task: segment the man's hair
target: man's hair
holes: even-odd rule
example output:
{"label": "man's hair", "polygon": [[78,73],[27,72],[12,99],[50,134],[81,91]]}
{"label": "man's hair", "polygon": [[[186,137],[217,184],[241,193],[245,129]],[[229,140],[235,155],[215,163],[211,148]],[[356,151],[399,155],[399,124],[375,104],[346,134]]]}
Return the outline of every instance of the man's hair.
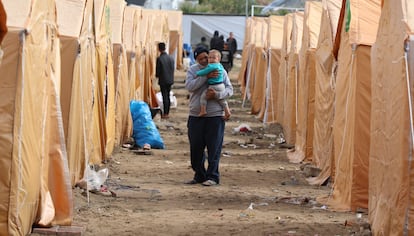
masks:
{"label": "man's hair", "polygon": [[216,50],[217,49],[212,49],[211,51],[210,49],[209,55],[213,54],[214,55],[218,57],[219,61],[221,60],[221,55],[220,51]]}
{"label": "man's hair", "polygon": [[208,55],[209,51],[203,46],[201,46],[197,47],[194,51],[194,57],[197,61],[197,56],[202,53],[207,53]]}
{"label": "man's hair", "polygon": [[165,51],[166,47],[165,43],[161,42],[158,44],[158,49],[161,51]]}
{"label": "man's hair", "polygon": [[203,35],[203,37],[201,37],[201,41],[203,42],[207,40],[206,39]]}

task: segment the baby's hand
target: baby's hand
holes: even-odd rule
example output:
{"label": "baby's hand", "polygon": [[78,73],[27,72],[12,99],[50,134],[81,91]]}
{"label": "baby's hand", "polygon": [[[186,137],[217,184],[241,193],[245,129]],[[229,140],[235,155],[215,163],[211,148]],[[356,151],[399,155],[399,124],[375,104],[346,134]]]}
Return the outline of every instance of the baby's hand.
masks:
{"label": "baby's hand", "polygon": [[219,76],[219,74],[218,70],[215,70],[213,71],[208,74],[207,73],[207,78],[215,78]]}
{"label": "baby's hand", "polygon": [[215,99],[216,97],[216,91],[212,88],[208,88],[207,92],[206,93],[206,97],[208,100]]}

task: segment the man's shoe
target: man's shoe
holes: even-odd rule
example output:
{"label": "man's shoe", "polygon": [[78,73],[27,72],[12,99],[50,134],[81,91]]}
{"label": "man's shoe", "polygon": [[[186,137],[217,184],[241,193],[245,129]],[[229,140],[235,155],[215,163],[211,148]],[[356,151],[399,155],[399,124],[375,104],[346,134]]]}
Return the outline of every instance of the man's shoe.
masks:
{"label": "man's shoe", "polygon": [[186,183],[184,184],[192,185],[200,183],[193,179],[189,181],[184,182]]}
{"label": "man's shoe", "polygon": [[204,186],[214,186],[219,184],[213,180],[208,180],[206,181],[205,181],[201,184]]}

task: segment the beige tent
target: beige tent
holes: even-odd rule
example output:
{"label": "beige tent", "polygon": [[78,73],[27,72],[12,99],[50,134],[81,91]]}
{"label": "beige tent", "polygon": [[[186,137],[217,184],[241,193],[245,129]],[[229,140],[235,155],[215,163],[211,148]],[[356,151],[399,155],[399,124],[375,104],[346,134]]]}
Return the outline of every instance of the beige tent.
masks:
{"label": "beige tent", "polygon": [[292,21],[292,27],[289,34],[289,22],[287,26],[288,27],[285,31],[286,35],[290,39],[287,39],[285,61],[285,65],[280,67],[281,77],[285,78],[284,86],[283,90],[283,100],[284,108],[281,123],[283,127],[286,142],[290,144],[295,144],[296,132],[296,120],[297,106],[296,102],[297,86],[296,86],[299,74],[299,51],[301,47],[303,30],[303,24],[304,12],[297,12],[291,13]]}
{"label": "beige tent", "polygon": [[291,162],[298,163],[312,160],[313,130],[314,118],[315,80],[316,76],[315,59],[315,53],[320,29],[322,10],[322,6],[321,2],[311,1],[307,1],[305,5],[302,42],[299,54],[299,75],[297,78],[296,91],[296,136],[295,151],[288,153],[288,157]]}
{"label": "beige tent", "polygon": [[246,28],[246,32],[250,32],[246,35],[243,53],[242,69],[239,74],[239,81],[244,95],[243,104],[249,99],[251,103],[251,113],[256,114],[258,119],[268,123],[276,123],[277,95],[277,89],[279,77],[278,69],[280,62],[280,50],[282,43],[280,35],[283,34],[283,27],[284,17],[280,16],[271,16],[267,18],[255,17],[248,18]]}
{"label": "beige tent", "polygon": [[123,144],[132,135],[132,120],[129,108],[130,94],[130,83],[128,75],[128,65],[126,45],[123,41],[122,33],[123,31],[124,17],[124,12],[126,4],[123,0],[110,0],[110,19],[112,36],[111,38],[113,50],[114,68],[115,96],[115,145],[118,146]]}
{"label": "beige tent", "polygon": [[64,119],[64,125],[67,130],[66,137],[66,141],[68,149],[68,159],[71,176],[72,186],[83,177],[84,170],[87,163],[101,163],[102,151],[102,145],[94,146],[94,123],[93,114],[97,112],[97,106],[94,102],[96,79],[96,65],[95,58],[96,53],[91,16],[92,18],[93,0],[67,0],[65,1],[58,1],[57,8],[58,21],[62,42],[62,92],[62,96],[61,100]]}
{"label": "beige tent", "polygon": [[145,61],[143,74],[144,82],[143,92],[144,97],[144,101],[148,103],[152,107],[159,107],[155,95],[158,84],[154,84],[155,82],[155,71],[156,59],[159,54],[158,51],[158,43],[163,42],[169,45],[169,40],[170,32],[168,22],[168,16],[165,11],[159,10],[143,9],[142,13],[142,17],[146,23],[146,25],[142,25],[142,29],[141,34],[144,30],[150,32],[145,32],[146,36],[143,41],[144,42],[145,54],[142,55]]}
{"label": "beige tent", "polygon": [[412,15],[414,8],[412,1],[403,0],[397,1],[384,0],[381,14],[376,42],[372,47],[371,53],[372,83],[372,104],[370,140],[369,177],[369,219],[373,235],[413,235],[414,218],[413,213],[414,199],[412,183],[414,178],[413,173],[413,140],[412,95],[414,72],[413,68],[414,56],[414,19]]}
{"label": "beige tent", "polygon": [[132,7],[126,6],[124,12],[123,16],[122,39],[124,44],[125,44],[127,56],[128,72],[129,90],[130,88],[129,96],[129,100],[142,100],[142,94],[140,90],[141,84],[140,78],[136,75],[140,73],[136,65],[140,61],[141,45],[137,37],[139,34],[139,30],[141,22],[141,13],[142,9],[137,7]]}
{"label": "beige tent", "polygon": [[101,145],[101,160],[108,158],[112,153],[115,143],[115,87],[112,52],[112,45],[110,39],[111,33],[109,0],[94,0],[94,16],[95,36],[97,72],[96,97],[97,108],[97,113],[94,114],[96,129],[100,130],[94,134],[99,136],[93,140],[100,140],[95,145]]}
{"label": "beige tent", "polygon": [[[154,47],[155,43],[151,42],[152,38],[151,34],[153,22],[153,17],[151,12],[155,10],[151,10],[140,9],[138,12],[138,19],[137,30],[133,33],[135,33],[135,44],[136,61],[135,65],[136,69],[136,74],[137,92],[139,96],[138,100],[142,100],[146,102],[152,106],[151,102],[153,90],[152,85],[152,80],[150,80],[155,71],[153,62],[154,52]],[[163,16],[159,21],[167,20]]]}
{"label": "beige tent", "polygon": [[[61,57],[62,55],[61,66],[62,73],[61,78],[61,103],[64,129],[66,137],[68,140],[69,126],[69,117],[71,105],[71,101],[74,64],[78,54],[79,48],[79,39],[80,29],[82,25],[84,6],[85,8],[85,0],[79,0],[70,7],[68,4],[69,1],[59,1],[56,3],[59,34],[61,45]],[[71,16],[69,21],[67,19]],[[68,150],[69,154],[70,150]]]}
{"label": "beige tent", "polygon": [[334,112],[334,101],[335,93],[333,85],[334,83],[334,72],[336,69],[336,60],[333,54],[333,46],[336,33],[342,0],[326,0],[322,2],[323,6],[320,31],[319,36],[318,43],[315,54],[316,58],[315,95],[314,122],[313,149],[313,158],[312,163],[317,167],[321,169],[321,173],[316,177],[312,177],[308,179],[309,184],[322,185],[331,175],[331,163],[333,159],[333,131],[332,131]]}
{"label": "beige tent", "polygon": [[293,22],[293,12],[284,16],[283,34],[281,52],[281,61],[279,67],[279,84],[277,90],[277,122],[283,125],[285,112],[286,107],[285,94],[287,83],[288,73],[287,68],[288,70],[288,54],[291,48],[291,38]]}
{"label": "beige tent", "polygon": [[163,11],[167,14],[169,31],[169,54],[175,57],[176,67],[178,69],[182,69],[183,65],[183,36],[182,21],[183,15],[181,11]]}
{"label": "beige tent", "polygon": [[24,1],[20,0],[3,2],[7,15],[7,21],[8,31],[2,43],[4,55],[0,70],[2,81],[0,88],[2,118],[0,131],[2,134],[0,140],[1,151],[0,158],[3,170],[1,175],[0,220],[0,233],[7,235],[28,235],[31,231],[32,224],[36,223],[45,226],[54,224],[67,225],[71,223],[73,215],[72,196],[62,124],[62,118],[60,110],[60,65],[59,40],[57,36],[57,24],[55,2],[51,0]]}
{"label": "beige tent", "polygon": [[281,60],[281,54],[282,40],[284,20],[284,16],[270,16],[268,20],[268,24],[269,28],[267,37],[268,47],[268,62],[266,74],[266,95],[259,114],[258,113],[258,118],[262,120],[265,123],[276,123],[278,114],[277,113],[277,100],[278,96],[277,94],[279,83],[279,68]]}
{"label": "beige tent", "polygon": [[[103,129],[103,123],[100,112],[102,108],[101,101],[98,100],[100,86],[99,85],[99,74],[97,65],[97,50],[94,30],[95,26],[93,21],[94,15],[94,0],[87,0],[83,18],[83,22],[80,39],[80,56],[79,67],[75,67],[76,74],[80,76],[79,80],[80,80],[81,91],[79,95],[84,104],[81,104],[78,108],[91,110],[85,112],[90,113],[87,119],[85,126],[90,128],[89,132],[87,132],[86,143],[90,152],[85,155],[85,163],[90,164],[100,164],[105,156],[105,129]],[[72,111],[71,111],[71,115],[78,116]],[[85,78],[91,79],[85,81]]]}
{"label": "beige tent", "polygon": [[246,91],[245,99],[249,99],[251,103],[251,114],[258,114],[262,108],[262,104],[265,100],[265,93],[263,92],[266,88],[266,75],[268,63],[267,52],[266,45],[267,47],[268,22],[267,18],[253,17],[253,21],[251,25],[251,39],[249,49],[250,47],[250,52],[249,59],[247,65]]}
{"label": "beige tent", "polygon": [[139,48],[136,49],[137,57],[136,68],[137,66],[137,77],[140,82],[139,90],[141,95],[141,100],[150,103],[151,96],[152,90],[152,81],[148,81],[154,71],[152,61],[154,50],[151,34],[150,30],[152,25],[153,18],[150,12],[154,10],[148,10],[142,9],[140,12],[140,22],[138,30],[136,32],[136,37],[139,43]]}
{"label": "beige tent", "polygon": [[375,41],[381,7],[381,0],[360,1],[356,0],[350,0],[350,11],[342,4],[343,17],[341,26],[341,33],[337,35],[339,45],[338,58],[338,73],[336,77],[335,112],[333,132],[334,136],[334,179],[333,192],[327,203],[334,209],[341,210],[354,210],[358,208],[368,208],[368,178],[370,135],[371,101],[371,83],[370,52],[371,46]]}
{"label": "beige tent", "polygon": [[242,54],[242,58],[241,67],[238,76],[238,83],[240,84],[240,88],[245,97],[246,95],[247,97],[246,91],[248,63],[250,59],[250,55],[251,51],[250,47],[251,41],[251,30],[253,22],[253,19],[254,18],[250,17],[246,19],[245,33],[243,49]]}
{"label": "beige tent", "polygon": [[[158,107],[158,106],[155,96],[155,89],[153,85],[155,77],[155,63],[158,52],[157,46],[158,42],[164,42],[170,45],[170,33],[168,11],[145,9],[138,7],[134,7],[126,6],[124,12],[124,19],[122,36],[126,47],[128,58],[128,75],[130,83],[131,95],[130,100],[142,100],[146,102],[152,107]],[[177,31],[178,26],[175,25],[175,30],[172,31]],[[179,48],[176,44],[175,48]]]}

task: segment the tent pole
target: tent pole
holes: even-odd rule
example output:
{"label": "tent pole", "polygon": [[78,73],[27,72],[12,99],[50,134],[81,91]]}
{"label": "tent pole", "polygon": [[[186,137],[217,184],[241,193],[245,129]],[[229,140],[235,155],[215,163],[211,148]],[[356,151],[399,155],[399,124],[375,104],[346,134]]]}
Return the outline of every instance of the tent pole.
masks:
{"label": "tent pole", "polygon": [[[413,116],[413,111],[411,93],[410,74],[409,59],[410,43],[412,40],[412,36],[410,36],[410,38],[405,41],[404,46],[404,58],[406,73],[406,77],[408,101],[409,112],[410,122],[411,145],[409,154],[408,159],[408,173],[410,176],[411,170],[412,154],[412,149],[414,145],[414,137]],[[408,235],[409,216],[409,211],[410,207],[409,204],[406,208],[405,217],[405,221],[403,235]]]}
{"label": "tent pole", "polygon": [[248,0],[246,0],[245,5],[245,14],[247,18],[248,16]]}

